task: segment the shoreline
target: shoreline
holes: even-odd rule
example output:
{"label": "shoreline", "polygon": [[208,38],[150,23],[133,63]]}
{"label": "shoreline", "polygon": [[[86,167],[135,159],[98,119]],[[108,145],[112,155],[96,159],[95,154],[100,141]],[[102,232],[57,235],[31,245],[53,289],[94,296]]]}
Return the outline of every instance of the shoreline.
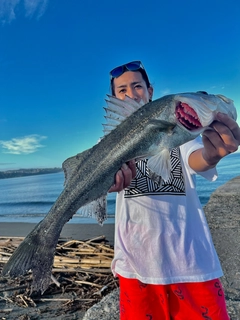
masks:
{"label": "shoreline", "polygon": [[[95,224],[75,224],[67,223],[63,228],[61,233],[60,238],[68,238],[76,240],[88,240],[100,236],[104,235],[107,241],[112,245],[114,244],[114,224],[109,223],[102,226]],[[32,230],[36,225],[36,223],[14,222],[0,222],[0,237],[26,237]]]}

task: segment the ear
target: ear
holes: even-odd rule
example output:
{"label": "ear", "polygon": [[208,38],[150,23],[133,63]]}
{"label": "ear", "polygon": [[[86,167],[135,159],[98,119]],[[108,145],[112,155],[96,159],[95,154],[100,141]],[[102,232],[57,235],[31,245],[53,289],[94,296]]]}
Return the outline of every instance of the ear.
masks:
{"label": "ear", "polygon": [[152,100],[153,94],[153,88],[151,85],[148,89],[149,96],[149,100]]}

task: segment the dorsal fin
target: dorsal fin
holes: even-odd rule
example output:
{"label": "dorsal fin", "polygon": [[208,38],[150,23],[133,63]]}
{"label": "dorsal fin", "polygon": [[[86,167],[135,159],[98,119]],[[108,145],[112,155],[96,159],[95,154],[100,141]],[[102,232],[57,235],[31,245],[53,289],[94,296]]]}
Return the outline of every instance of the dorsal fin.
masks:
{"label": "dorsal fin", "polygon": [[113,96],[107,95],[109,99],[106,99],[107,107],[104,107],[106,114],[105,118],[107,122],[106,124],[103,124],[104,128],[104,131],[103,129],[105,135],[109,133],[114,129],[123,121],[142,106],[145,104],[142,100],[138,102],[133,99],[132,99],[127,96],[126,95],[125,100],[121,100]]}

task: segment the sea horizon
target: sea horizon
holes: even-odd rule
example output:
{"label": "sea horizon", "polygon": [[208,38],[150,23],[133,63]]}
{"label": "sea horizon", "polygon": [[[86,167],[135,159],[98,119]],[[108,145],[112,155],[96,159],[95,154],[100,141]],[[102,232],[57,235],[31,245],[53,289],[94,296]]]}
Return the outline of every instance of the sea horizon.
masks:
{"label": "sea horizon", "polygon": [[[57,173],[53,173],[20,177],[14,178],[0,179],[0,222],[18,222],[37,223],[44,218],[64,188],[64,172],[59,172]],[[228,156],[221,160],[217,167],[218,173],[218,178],[215,182],[210,182],[203,178],[197,175],[197,187],[196,187],[202,206],[206,205],[211,195],[217,188],[233,178],[240,175],[240,153],[236,153]],[[116,193],[112,193],[107,196],[108,214],[108,218],[105,223],[114,223],[115,211],[115,203]],[[82,217],[80,213],[76,213],[68,223],[97,223],[94,218]]]}

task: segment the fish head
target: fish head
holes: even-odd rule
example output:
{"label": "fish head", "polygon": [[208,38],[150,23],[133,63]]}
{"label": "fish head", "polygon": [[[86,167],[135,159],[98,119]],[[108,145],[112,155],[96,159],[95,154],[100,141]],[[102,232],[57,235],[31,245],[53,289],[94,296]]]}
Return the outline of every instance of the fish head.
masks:
{"label": "fish head", "polygon": [[207,94],[206,92],[200,91],[195,93],[184,93],[175,95],[174,99],[175,101],[175,115],[178,125],[190,131],[194,134],[199,134],[216,119],[216,116],[218,112],[224,113],[231,117],[232,119],[237,120],[237,114],[236,109],[232,100],[222,95]]}

